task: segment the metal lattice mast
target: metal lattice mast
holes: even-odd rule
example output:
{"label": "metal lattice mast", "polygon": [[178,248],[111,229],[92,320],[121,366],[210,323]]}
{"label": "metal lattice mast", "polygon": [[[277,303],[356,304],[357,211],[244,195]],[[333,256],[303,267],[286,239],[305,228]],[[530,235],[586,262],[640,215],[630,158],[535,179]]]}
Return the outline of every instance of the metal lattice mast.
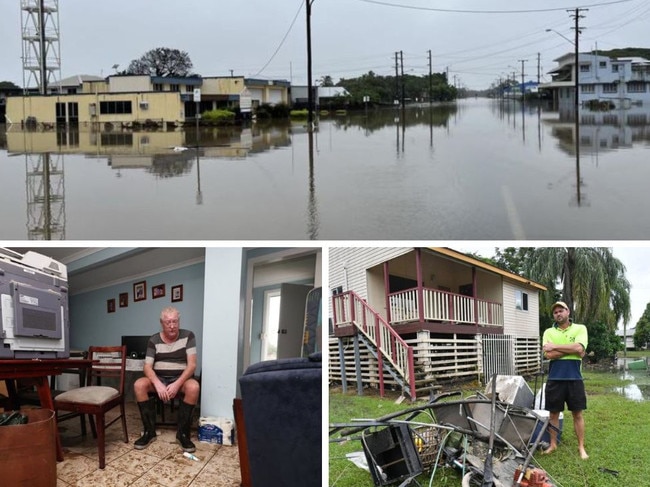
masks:
{"label": "metal lattice mast", "polygon": [[28,239],[33,240],[65,240],[65,195],[64,176],[63,155],[47,153],[26,153],[27,220]]}
{"label": "metal lattice mast", "polygon": [[25,91],[37,88],[40,94],[47,94],[49,84],[59,82],[61,61],[60,52],[60,43],[59,14],[58,0],[21,0],[22,50],[23,74],[23,86]]}

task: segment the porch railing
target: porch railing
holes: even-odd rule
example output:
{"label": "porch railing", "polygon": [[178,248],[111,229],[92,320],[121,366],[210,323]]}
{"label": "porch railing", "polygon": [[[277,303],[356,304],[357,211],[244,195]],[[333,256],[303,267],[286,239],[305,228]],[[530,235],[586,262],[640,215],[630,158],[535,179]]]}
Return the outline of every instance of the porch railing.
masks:
{"label": "porch railing", "polygon": [[[425,288],[423,292],[423,316],[425,320],[472,324],[483,326],[503,326],[503,309],[502,304],[494,302],[470,297],[449,292]],[[417,288],[390,294],[389,298],[391,322],[395,323],[419,321],[419,302]]]}
{"label": "porch railing", "polygon": [[415,383],[413,362],[413,350],[393,329],[388,323],[354,292],[349,291],[332,297],[333,310],[333,323],[335,327],[339,327],[351,325],[357,328],[375,346],[381,360],[387,360],[408,385],[411,398],[415,400]]}

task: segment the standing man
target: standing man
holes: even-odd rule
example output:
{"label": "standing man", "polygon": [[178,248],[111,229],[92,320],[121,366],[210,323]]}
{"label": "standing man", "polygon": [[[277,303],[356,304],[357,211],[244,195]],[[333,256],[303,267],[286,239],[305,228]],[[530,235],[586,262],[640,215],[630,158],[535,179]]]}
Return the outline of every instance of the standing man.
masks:
{"label": "standing man", "polygon": [[149,398],[148,393],[155,393],[161,401],[166,402],[182,395],[178,412],[178,424],[176,438],[185,452],[195,452],[195,446],[190,439],[190,428],[193,410],[198,400],[200,388],[198,381],[193,378],[196,367],[196,341],[193,332],[179,328],[179,311],[173,307],[167,307],[162,310],[160,317],[161,331],[149,338],[143,372],[145,376],[140,378],[134,384],[135,397],[139,407],[144,428],[144,434],[134,442],[135,449],[143,449],[156,439],[155,423],[156,419],[155,397]]}
{"label": "standing man", "polygon": [[582,361],[588,342],[587,328],[583,325],[573,323],[569,316],[570,312],[565,302],[559,301],[552,305],[552,311],[555,322],[552,327],[545,330],[543,336],[543,350],[545,358],[550,360],[549,366],[548,379],[545,390],[545,407],[549,412],[550,424],[555,427],[550,430],[550,447],[543,453],[552,453],[557,447],[557,428],[559,428],[559,417],[565,406],[572,412],[575,433],[577,437],[579,452],[582,459],[588,458],[584,445],[584,434],[585,430],[583,412],[587,407],[585,390],[581,370]]}

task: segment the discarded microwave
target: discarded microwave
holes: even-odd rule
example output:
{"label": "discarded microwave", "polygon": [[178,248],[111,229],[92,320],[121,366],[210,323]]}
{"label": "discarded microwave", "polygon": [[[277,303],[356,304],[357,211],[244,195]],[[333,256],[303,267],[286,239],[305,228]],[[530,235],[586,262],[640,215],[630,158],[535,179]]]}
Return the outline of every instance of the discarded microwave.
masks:
{"label": "discarded microwave", "polygon": [[30,251],[23,254],[0,247],[0,315],[1,319],[0,342],[0,359],[69,358],[69,325],[67,267],[49,257]]}

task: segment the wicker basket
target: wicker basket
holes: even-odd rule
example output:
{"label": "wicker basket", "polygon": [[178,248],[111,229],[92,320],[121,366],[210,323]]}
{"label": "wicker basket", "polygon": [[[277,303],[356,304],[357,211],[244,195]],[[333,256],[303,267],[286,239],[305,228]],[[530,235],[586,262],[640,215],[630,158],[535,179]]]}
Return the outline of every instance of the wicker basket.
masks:
{"label": "wicker basket", "polygon": [[412,435],[414,443],[424,469],[429,469],[434,465],[438,454],[440,439],[439,429],[434,427],[419,426],[412,429]]}

